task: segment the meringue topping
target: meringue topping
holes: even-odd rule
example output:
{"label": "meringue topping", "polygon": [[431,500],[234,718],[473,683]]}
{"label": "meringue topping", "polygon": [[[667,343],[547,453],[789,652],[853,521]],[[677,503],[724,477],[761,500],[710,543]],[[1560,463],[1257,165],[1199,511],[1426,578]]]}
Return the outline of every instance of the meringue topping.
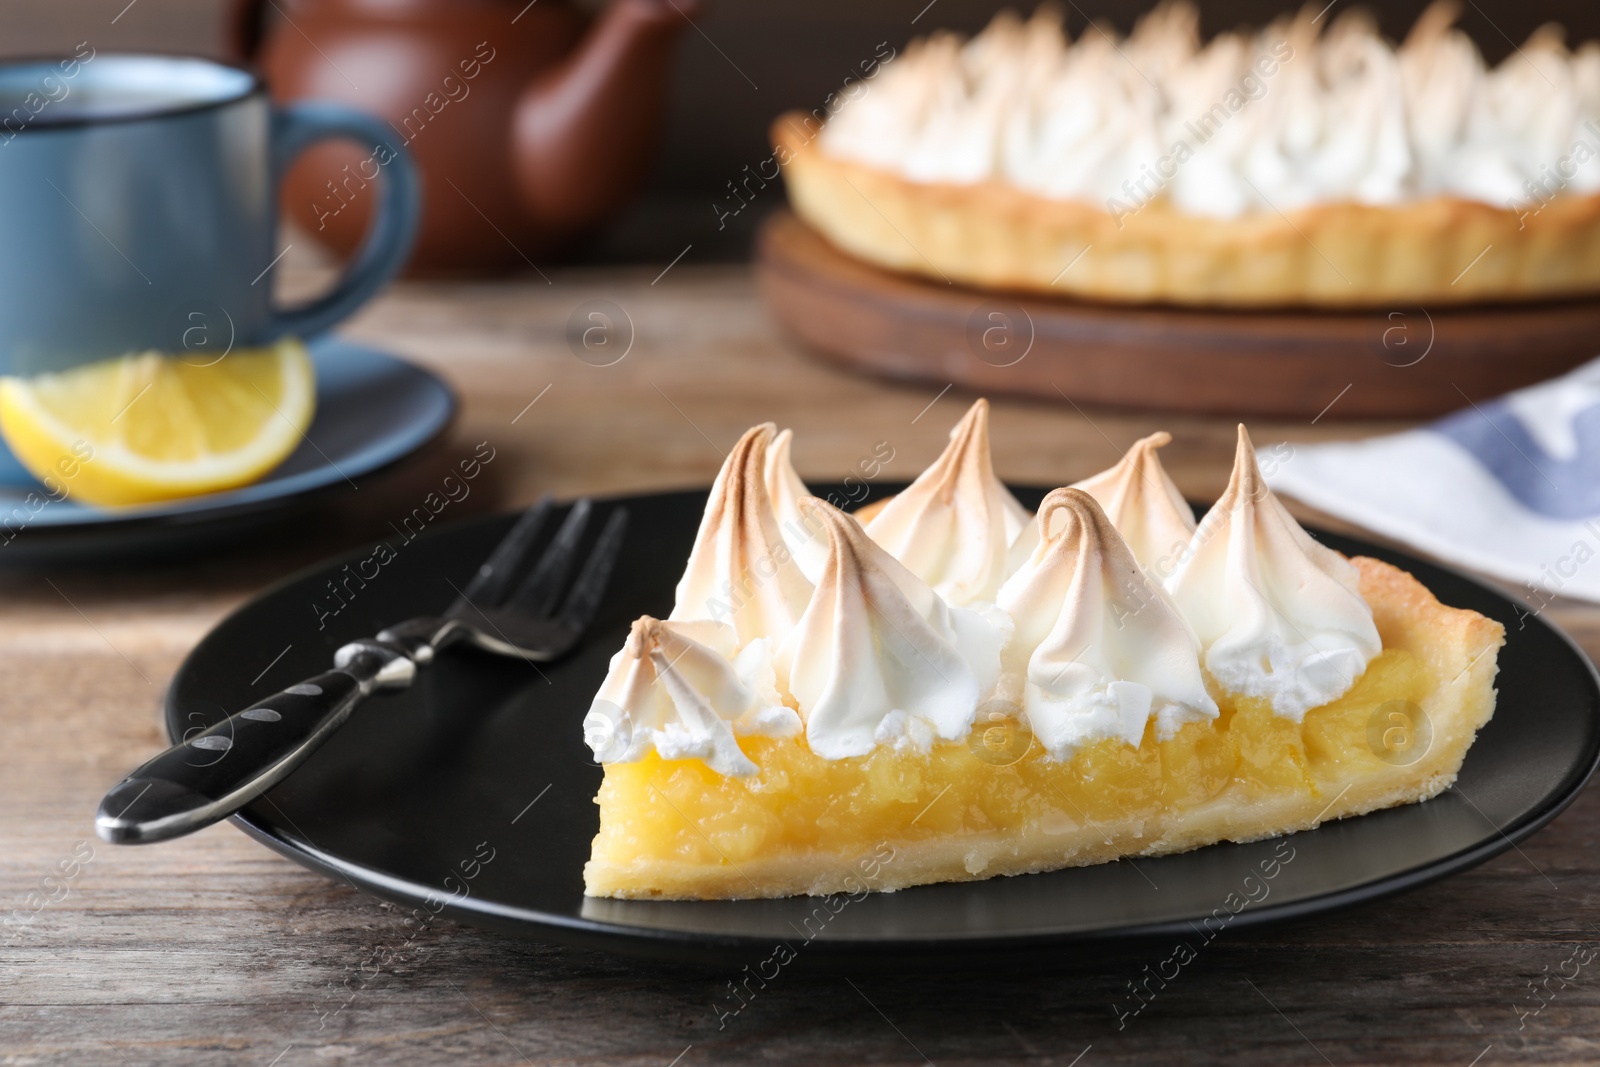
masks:
{"label": "meringue topping", "polygon": [[608,673],[583,723],[585,740],[600,762],[633,762],[653,749],[664,759],[698,758],[723,775],[748,776],[759,770],[737,745],[735,734],[792,735],[801,730],[796,712],[784,706],[778,694],[767,641],[757,638],[735,654],[737,638],[731,625],[706,621],[665,622],[646,616],[635,621],[623,649],[612,658]]}
{"label": "meringue topping", "polygon": [[713,486],[688,563],[676,590],[676,602],[669,621],[708,619],[732,624],[741,647],[757,637],[781,641],[804,610],[812,589],[782,535],[765,480],[766,459],[776,427],[768,422],[748,430],[730,452]]}
{"label": "meringue topping", "polygon": [[[1197,527],[1155,453],[1171,439],[1164,432],[1139,440],[1115,466],[1073,487],[1053,491],[1032,520],[994,475],[987,442],[987,405],[979,400],[961,421],[939,461],[863,528],[855,518],[808,494],[788,458],[792,436],[764,423],[742,436],[717,477],[670,620],[638,619],[585,720],[585,738],[601,762],[633,761],[653,750],[666,759],[699,758],[721,774],[749,776],[760,772],[736,742],[739,736],[804,734],[809,748],[825,760],[867,755],[879,744],[920,749],[969,736],[981,700],[1015,701],[1051,758],[1065,759],[1087,742],[1113,737],[1137,747],[1151,724],[1164,741],[1186,723],[1218,716],[1214,694],[1260,698],[1293,722],[1347,692],[1382,646],[1353,564],[1307,536],[1265,484],[1243,425],[1228,490]],[[951,604],[923,575],[967,600]],[[796,560],[815,551],[811,582]],[[1175,561],[1177,568],[1163,587],[1156,573]]]}
{"label": "meringue topping", "polygon": [[1157,564],[1181,552],[1188,545],[1196,525],[1192,511],[1166,472],[1155,451],[1171,442],[1171,434],[1162,431],[1138,440],[1113,467],[1071,486],[1093,496],[1142,567],[1162,578]]}
{"label": "meringue topping", "polygon": [[1338,698],[1350,689],[1382,647],[1370,608],[1360,594],[1358,570],[1342,555],[1316,542],[1303,530],[1268,487],[1258,467],[1248,432],[1240,425],[1234,469],[1227,490],[1199,524],[1185,556],[1166,586],[1201,642],[1204,666],[1221,686],[1234,694],[1266,698],[1276,713],[1299,723],[1307,710]]}
{"label": "meringue topping", "polygon": [[1150,718],[1156,718],[1158,738],[1169,739],[1183,723],[1216,717],[1219,710],[1207,691],[1200,666],[1198,639],[1163,590],[1150,580],[1095,498],[1083,489],[1056,489],[1045,498],[1037,518],[1041,538],[1028,559],[1000,590],[998,605],[1013,618],[1016,628],[1005,650],[1005,670],[1026,673],[1022,706],[1034,734],[1053,758],[1063,759],[1087,742],[1113,736],[1138,747]]}
{"label": "meringue topping", "polygon": [[1007,574],[1008,551],[1020,533],[1030,525],[1030,515],[994,474],[988,431],[989,402],[979,398],[952,431],[949,444],[939,458],[905,490],[888,501],[866,526],[867,534],[951,604],[960,605],[992,599]]}
{"label": "meringue topping", "polygon": [[807,742],[818,755],[831,759],[864,755],[880,742],[928,747],[935,738],[957,740],[969,733],[978,704],[996,685],[1005,626],[972,610],[951,606],[870,538],[855,519],[819,499],[802,500],[801,509],[825,530],[827,558],[810,602],[777,655],[786,665],[790,691],[804,720]]}
{"label": "meringue topping", "polygon": [[1197,9],[1190,3],[1165,3],[1144,17],[1126,40],[1096,25],[1071,42],[1056,10],[1043,6],[1027,23],[1005,11],[969,42],[946,32],[913,43],[876,76],[871,91],[838,110],[821,134],[824,151],[918,181],[966,184],[997,180],[1048,198],[1080,201],[1122,215],[1158,198],[1196,216],[1235,217],[1340,201],[1387,205],[1446,195],[1504,207],[1542,201],[1557,189],[1580,195],[1600,191],[1600,163],[1591,164],[1600,116],[1600,45],[1568,51],[1557,30],[1544,29],[1491,69],[1469,37],[1454,27],[1457,5],[1441,1],[1428,9],[1398,48],[1383,39],[1371,19],[1356,12],[1322,21],[1318,3],[1253,33],[1223,33],[1202,46]]}
{"label": "meringue topping", "polygon": [[818,580],[826,557],[826,540],[820,527],[801,512],[800,501],[811,495],[795,470],[791,460],[792,431],[784,428],[773,440],[767,450],[764,475],[765,485],[776,515],[782,536],[807,580],[814,583]]}

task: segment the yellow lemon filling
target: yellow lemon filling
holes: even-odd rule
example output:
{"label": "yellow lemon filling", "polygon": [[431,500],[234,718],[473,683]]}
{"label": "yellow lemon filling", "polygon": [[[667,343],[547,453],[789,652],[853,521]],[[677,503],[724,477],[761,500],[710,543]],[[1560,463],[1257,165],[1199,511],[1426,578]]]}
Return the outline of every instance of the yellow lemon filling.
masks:
{"label": "yellow lemon filling", "polygon": [[[1374,774],[1407,762],[1422,739],[1414,711],[1433,683],[1425,663],[1406,651],[1383,652],[1344,697],[1308,712],[1302,724],[1277,715],[1262,700],[1222,698],[1217,720],[1186,724],[1167,740],[1158,740],[1153,721],[1137,749],[1116,738],[1093,742],[1063,761],[1052,760],[1015,722],[980,724],[967,742],[940,742],[927,752],[880,747],[866,756],[834,760],[818,757],[801,738],[744,737],[740,745],[761,771],[749,779],[720,775],[698,760],[664,760],[652,753],[639,762],[608,765],[599,797],[603,822],[592,853],[597,861],[627,866],[641,860],[732,867],[761,858],[815,853],[870,854],[879,842],[907,843],[961,835],[1010,834],[1031,826],[1048,832],[1147,819],[1196,808],[1224,795],[1241,802],[1290,795],[1332,797],[1351,775]],[[1371,744],[1374,720],[1384,725],[1378,750]]]}

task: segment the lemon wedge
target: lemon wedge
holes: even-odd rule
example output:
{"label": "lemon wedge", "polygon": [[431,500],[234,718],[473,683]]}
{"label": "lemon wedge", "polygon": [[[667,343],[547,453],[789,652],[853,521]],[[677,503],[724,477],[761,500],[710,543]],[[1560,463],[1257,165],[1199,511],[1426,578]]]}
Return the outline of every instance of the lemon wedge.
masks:
{"label": "lemon wedge", "polygon": [[0,378],[0,433],[18,460],[53,492],[96,505],[129,505],[169,500],[233,488],[254,482],[281,463],[301,442],[316,407],[314,373],[304,346],[296,340],[283,340],[268,348],[235,351],[214,362],[147,352],[28,378]]}

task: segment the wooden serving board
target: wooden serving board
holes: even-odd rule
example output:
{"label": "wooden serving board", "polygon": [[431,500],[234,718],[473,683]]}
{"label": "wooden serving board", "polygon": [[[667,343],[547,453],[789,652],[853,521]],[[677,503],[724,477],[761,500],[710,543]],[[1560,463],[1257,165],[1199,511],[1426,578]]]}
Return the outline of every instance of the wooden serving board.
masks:
{"label": "wooden serving board", "polygon": [[879,269],[841,251],[786,210],[767,218],[757,238],[756,268],[761,291],[777,320],[822,356],[846,366],[889,377],[953,383],[981,392],[1028,394],[1112,407],[1275,417],[1381,418],[1435,416],[1559,374],[1600,353],[1600,300],[1460,308],[1401,307],[1345,312],[1294,310],[1260,312],[1107,305],[965,288]]}

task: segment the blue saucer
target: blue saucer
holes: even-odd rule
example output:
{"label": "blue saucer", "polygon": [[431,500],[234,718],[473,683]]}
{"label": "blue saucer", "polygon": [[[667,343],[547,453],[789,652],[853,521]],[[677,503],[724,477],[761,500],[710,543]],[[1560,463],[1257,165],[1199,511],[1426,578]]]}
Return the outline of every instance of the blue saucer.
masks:
{"label": "blue saucer", "polygon": [[50,501],[43,487],[0,442],[0,565],[116,548],[156,546],[181,527],[185,533],[275,510],[320,491],[359,486],[361,479],[397,463],[437,438],[450,424],[458,404],[452,390],[432,373],[387,354],[332,338],[322,338],[308,345],[317,375],[317,411],[300,447],[262,481],[234,490],[172,502],[124,508],[101,508],[67,499]]}

